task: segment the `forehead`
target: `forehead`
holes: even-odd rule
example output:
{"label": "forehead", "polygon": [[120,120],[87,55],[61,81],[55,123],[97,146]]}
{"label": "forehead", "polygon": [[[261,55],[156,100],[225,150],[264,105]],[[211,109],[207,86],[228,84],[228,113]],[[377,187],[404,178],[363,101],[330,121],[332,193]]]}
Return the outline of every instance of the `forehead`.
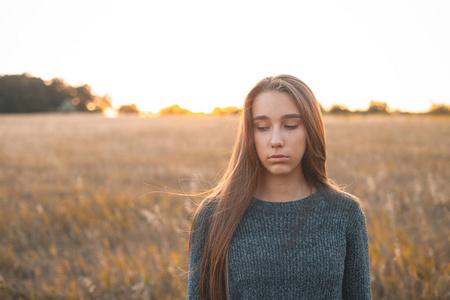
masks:
{"label": "forehead", "polygon": [[301,115],[300,111],[294,101],[290,95],[286,93],[274,92],[264,92],[257,96],[254,101],[252,108],[252,117],[264,116],[270,119],[277,119],[281,118],[286,115],[290,115],[294,114]]}

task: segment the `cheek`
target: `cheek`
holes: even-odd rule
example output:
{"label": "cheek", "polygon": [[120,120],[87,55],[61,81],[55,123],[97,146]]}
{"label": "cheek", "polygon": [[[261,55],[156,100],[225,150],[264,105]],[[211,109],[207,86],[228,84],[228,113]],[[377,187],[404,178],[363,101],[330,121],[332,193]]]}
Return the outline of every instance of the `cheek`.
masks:
{"label": "cheek", "polygon": [[306,130],[303,125],[300,130],[297,134],[297,138],[299,142],[299,143],[306,144],[307,134]]}
{"label": "cheek", "polygon": [[306,134],[303,134],[299,142],[299,146],[302,150],[303,154],[303,157],[306,152],[308,147],[307,144],[307,139]]}
{"label": "cheek", "polygon": [[291,141],[293,141],[292,146],[297,149],[299,149],[302,153],[305,149],[306,151],[307,143],[306,138],[306,134],[302,132],[301,132]]}
{"label": "cheek", "polygon": [[254,142],[257,154],[259,156],[261,155],[264,149],[264,140],[262,136],[256,132],[254,134]]}

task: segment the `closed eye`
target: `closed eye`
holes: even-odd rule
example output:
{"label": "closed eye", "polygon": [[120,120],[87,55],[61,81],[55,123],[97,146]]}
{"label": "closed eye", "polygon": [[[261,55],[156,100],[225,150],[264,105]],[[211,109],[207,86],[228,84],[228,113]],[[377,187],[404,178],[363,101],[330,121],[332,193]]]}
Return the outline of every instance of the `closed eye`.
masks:
{"label": "closed eye", "polygon": [[299,125],[285,125],[285,128],[290,129],[294,129],[298,128]]}
{"label": "closed eye", "polygon": [[269,127],[264,127],[258,126],[257,129],[259,131],[264,131],[268,130]]}

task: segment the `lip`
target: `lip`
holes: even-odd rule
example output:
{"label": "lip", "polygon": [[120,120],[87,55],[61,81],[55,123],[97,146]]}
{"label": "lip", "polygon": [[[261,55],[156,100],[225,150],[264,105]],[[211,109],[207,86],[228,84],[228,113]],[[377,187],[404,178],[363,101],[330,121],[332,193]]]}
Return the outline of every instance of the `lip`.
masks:
{"label": "lip", "polygon": [[287,160],[288,158],[288,156],[281,154],[275,154],[271,155],[268,159],[269,161],[274,162],[283,162]]}

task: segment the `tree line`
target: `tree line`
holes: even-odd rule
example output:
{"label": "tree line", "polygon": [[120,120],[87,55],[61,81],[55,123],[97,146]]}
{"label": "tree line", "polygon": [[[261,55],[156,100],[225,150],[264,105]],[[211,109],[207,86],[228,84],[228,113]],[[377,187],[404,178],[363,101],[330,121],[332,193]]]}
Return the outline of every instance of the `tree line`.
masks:
{"label": "tree line", "polygon": [[[376,101],[372,100],[369,105],[368,110],[357,110],[351,111],[346,107],[342,105],[332,105],[329,110],[325,110],[322,108],[322,113],[339,114],[393,114],[391,113],[398,114],[411,114],[411,113],[398,110],[391,111],[388,106],[386,102]],[[450,105],[442,104],[435,104],[433,103],[428,111],[420,114],[450,114]]]}
{"label": "tree line", "polygon": [[[82,111],[101,112],[112,107],[111,102],[111,98],[109,95],[99,96],[92,93],[91,87],[87,84],[75,87],[68,84],[62,79],[56,78],[49,81],[45,81],[37,77],[33,77],[26,73],[19,75],[0,75],[0,113],[24,113],[47,112],[63,112]],[[321,105],[322,113],[339,114],[375,114],[406,113],[399,111],[390,111],[386,102],[375,101],[371,101],[367,110],[361,110],[351,111],[347,107],[340,105],[334,105],[326,111]],[[193,113],[177,105],[173,105],[162,109],[155,115],[206,115],[203,113]],[[450,114],[450,106],[445,104],[432,104],[431,108],[425,113],[429,114]],[[209,115],[218,115],[239,114],[242,108],[235,107],[229,107],[225,108],[217,108]],[[140,111],[135,104],[129,104],[120,106],[117,112],[122,114],[129,113],[139,113]]]}
{"label": "tree line", "polygon": [[[323,114],[332,114],[339,115],[358,114],[362,115],[369,114],[412,114],[412,113],[397,110],[391,111],[388,106],[387,103],[378,101],[371,101],[367,110],[350,110],[346,107],[342,105],[333,105],[327,110],[320,105],[321,110]],[[202,113],[194,113],[177,105],[173,105],[162,109],[154,116],[179,115],[199,116],[206,115],[233,115],[242,113],[242,109],[234,106],[223,108],[216,107],[213,112],[208,114]],[[446,115],[450,114],[450,106],[443,104],[432,104],[431,108],[426,112],[419,114],[437,114],[441,115],[446,114]],[[118,109],[118,114],[129,114],[133,113],[137,114],[141,112],[135,104],[123,105]]]}
{"label": "tree line", "polygon": [[111,107],[111,99],[108,95],[100,96],[93,94],[90,86],[86,84],[74,87],[66,83],[63,79],[55,78],[49,81],[45,81],[40,78],[33,77],[26,73],[19,75],[6,75],[0,76],[0,113],[25,113],[48,112],[92,111],[95,112],[103,111],[107,108]]}

